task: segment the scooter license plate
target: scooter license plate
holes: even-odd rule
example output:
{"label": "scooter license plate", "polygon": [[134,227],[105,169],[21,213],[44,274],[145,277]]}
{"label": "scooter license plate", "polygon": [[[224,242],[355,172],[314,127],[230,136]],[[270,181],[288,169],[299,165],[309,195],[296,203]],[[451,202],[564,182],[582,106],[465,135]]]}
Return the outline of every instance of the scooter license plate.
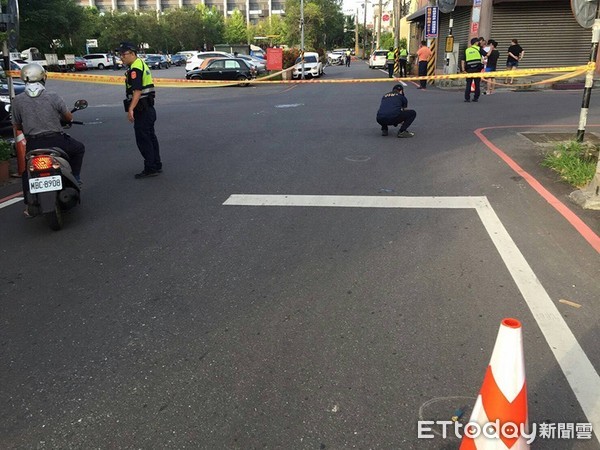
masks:
{"label": "scooter license plate", "polygon": [[51,191],[57,191],[62,189],[62,178],[59,174],[54,176],[43,177],[37,178],[33,178],[29,180],[29,189],[32,194]]}

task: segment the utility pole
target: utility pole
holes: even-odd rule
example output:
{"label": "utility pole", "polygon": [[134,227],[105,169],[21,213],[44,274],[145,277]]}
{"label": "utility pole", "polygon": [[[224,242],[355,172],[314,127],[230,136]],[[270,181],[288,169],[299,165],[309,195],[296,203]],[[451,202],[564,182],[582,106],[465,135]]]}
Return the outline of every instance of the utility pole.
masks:
{"label": "utility pole", "polygon": [[377,16],[377,32],[376,49],[379,49],[380,47],[381,25],[381,23],[382,13],[383,4],[382,0],[379,0],[379,8]]}
{"label": "utility pole", "polygon": [[301,0],[301,8],[300,12],[301,16],[300,18],[301,36],[301,79],[303,80],[305,79],[304,68],[305,70],[304,57],[304,49],[305,51],[304,42],[304,0]]}
{"label": "utility pole", "polygon": [[367,38],[366,17],[367,19],[367,1],[369,0],[365,0],[364,5],[364,20],[363,27],[364,25],[363,36],[363,59],[366,59],[366,54]]}
{"label": "utility pole", "polygon": [[358,58],[359,50],[359,33],[358,29],[359,25],[358,17],[359,13],[359,8],[357,7],[355,19],[355,54]]}

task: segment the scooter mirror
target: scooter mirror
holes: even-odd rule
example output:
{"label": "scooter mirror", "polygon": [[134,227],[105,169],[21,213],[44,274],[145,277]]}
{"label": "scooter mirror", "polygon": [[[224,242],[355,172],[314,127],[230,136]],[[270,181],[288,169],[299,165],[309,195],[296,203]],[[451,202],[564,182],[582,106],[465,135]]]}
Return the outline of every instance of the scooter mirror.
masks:
{"label": "scooter mirror", "polygon": [[75,109],[80,110],[85,109],[88,107],[88,103],[86,100],[80,99],[82,100],[77,100],[74,105]]}

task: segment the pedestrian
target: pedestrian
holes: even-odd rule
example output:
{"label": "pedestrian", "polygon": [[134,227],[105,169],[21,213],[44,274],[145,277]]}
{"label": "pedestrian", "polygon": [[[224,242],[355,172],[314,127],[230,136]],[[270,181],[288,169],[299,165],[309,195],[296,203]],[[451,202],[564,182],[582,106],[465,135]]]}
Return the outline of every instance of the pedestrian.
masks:
{"label": "pedestrian", "polygon": [[408,105],[408,101],[404,95],[404,88],[402,84],[396,84],[391,91],[387,93],[382,97],[381,102],[376,119],[381,126],[382,136],[388,136],[388,126],[392,125],[395,126],[402,124],[398,132],[397,137],[402,138],[409,138],[414,136],[413,132],[408,131],[408,128],[416,118],[416,111],[407,109]]}
{"label": "pedestrian", "polygon": [[[417,52],[418,64],[418,73],[419,77],[427,76],[427,68],[428,62],[432,56],[432,52],[427,46],[427,41],[421,41],[420,46]],[[416,89],[426,89],[427,84],[427,80],[420,80],[420,86]]]}
{"label": "pedestrian", "polygon": [[395,53],[393,47],[390,47],[388,52],[387,54],[386,61],[388,72],[389,78],[393,78],[395,61]]}
{"label": "pedestrian", "polygon": [[[497,49],[497,42],[491,39],[488,41],[489,49],[486,55],[486,62],[485,71],[486,73],[493,72],[497,71],[497,62],[499,58],[499,52]],[[487,95],[491,95],[494,93],[495,85],[495,78],[493,77],[487,81],[487,88],[485,94]]]}
{"label": "pedestrian", "polygon": [[138,179],[157,176],[162,171],[162,164],[159,149],[159,144],[155,132],[156,111],[154,107],[155,97],[155,90],[150,70],[144,61],[137,56],[137,49],[132,43],[122,42],[118,50],[121,56],[123,63],[129,67],[126,73],[126,97],[124,104],[128,120],[134,124],[134,128],[137,146],[144,160],[144,169],[134,177]]}
{"label": "pedestrian", "polygon": [[407,66],[408,52],[405,45],[403,45],[400,50],[399,53],[399,65],[400,77],[406,77],[407,75]]}
{"label": "pedestrian", "polygon": [[[465,49],[465,58],[461,61],[462,67],[462,72],[471,73],[478,73],[482,71],[483,67],[482,57],[480,51],[478,38],[471,38],[471,46]],[[480,95],[480,85],[481,77],[467,77],[464,95],[465,102],[470,102],[471,85],[474,84],[475,88],[473,102],[477,102]]]}
{"label": "pedestrian", "polygon": [[[507,64],[507,70],[515,70],[518,66],[524,55],[524,51],[522,47],[518,43],[518,39],[511,39],[511,45],[508,49]],[[510,81],[507,78],[506,83],[513,84],[513,79],[511,76]]]}
{"label": "pedestrian", "polygon": [[346,66],[349,67],[350,67],[351,59],[351,50],[349,49],[347,49],[345,53],[346,57]]}

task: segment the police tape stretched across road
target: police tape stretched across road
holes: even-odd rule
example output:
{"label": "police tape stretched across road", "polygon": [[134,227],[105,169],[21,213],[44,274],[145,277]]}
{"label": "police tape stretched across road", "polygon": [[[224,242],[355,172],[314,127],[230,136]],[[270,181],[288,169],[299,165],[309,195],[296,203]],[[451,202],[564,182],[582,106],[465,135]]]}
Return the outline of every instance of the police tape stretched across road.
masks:
{"label": "police tape stretched across road", "polygon": [[[497,78],[506,77],[515,78],[556,73],[570,73],[574,77],[595,69],[595,63],[591,62],[585,65],[545,68],[537,68],[517,70],[460,74],[445,74],[429,76],[416,76],[397,78],[393,78],[394,81],[446,80],[473,78]],[[389,78],[371,78],[367,79],[344,79],[276,80],[264,80],[259,79],[249,80],[250,84],[321,84],[391,82]],[[48,78],[80,82],[107,84],[122,85],[123,81],[122,76],[113,76],[65,73],[52,73],[48,73]],[[208,85],[214,87],[239,84],[238,82],[209,80],[192,80],[156,78],[153,83],[158,87],[203,87]],[[10,76],[19,76],[19,72],[9,71]]]}

